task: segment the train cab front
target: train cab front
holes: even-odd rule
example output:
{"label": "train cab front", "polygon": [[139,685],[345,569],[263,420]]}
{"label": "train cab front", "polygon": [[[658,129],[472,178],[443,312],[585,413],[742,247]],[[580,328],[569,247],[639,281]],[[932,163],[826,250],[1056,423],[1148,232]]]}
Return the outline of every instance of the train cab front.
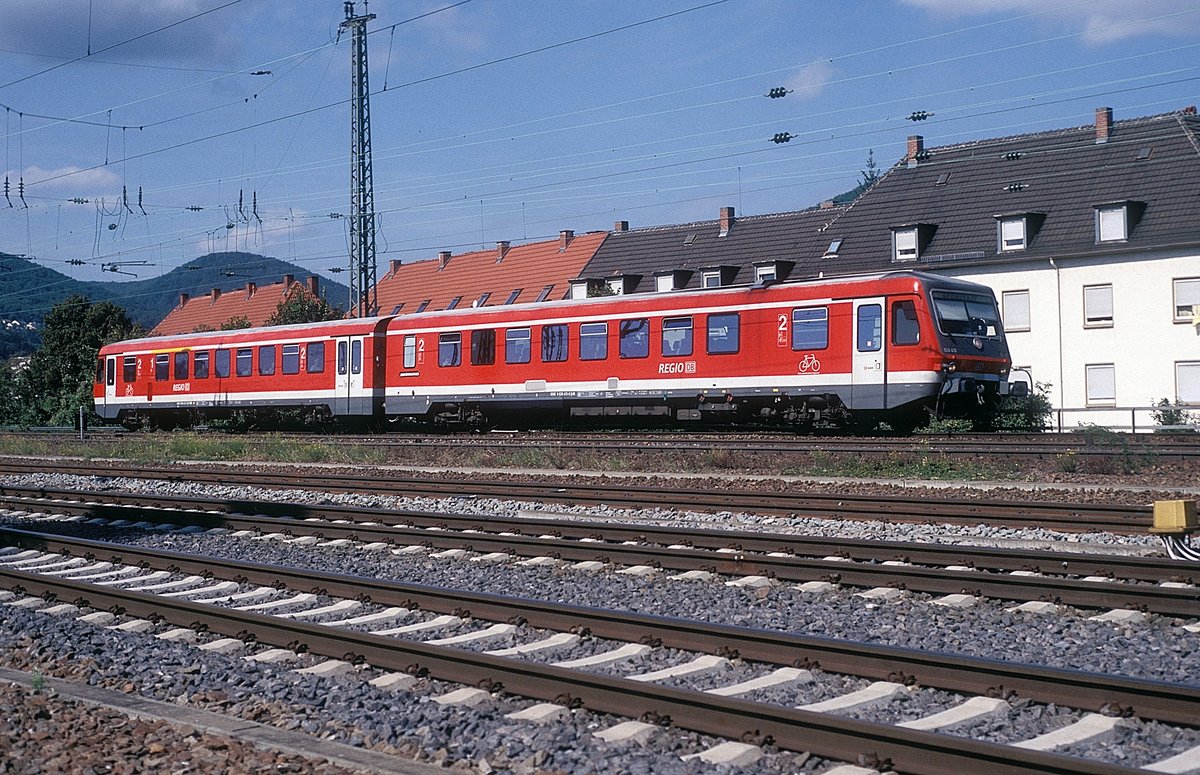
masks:
{"label": "train cab front", "polygon": [[985,422],[993,413],[1000,399],[1008,395],[1020,395],[1027,392],[1028,386],[1023,382],[1009,383],[1011,359],[996,303],[991,293],[961,290],[935,289],[930,293],[937,326],[941,355],[941,385],[937,401],[938,416],[968,418]]}

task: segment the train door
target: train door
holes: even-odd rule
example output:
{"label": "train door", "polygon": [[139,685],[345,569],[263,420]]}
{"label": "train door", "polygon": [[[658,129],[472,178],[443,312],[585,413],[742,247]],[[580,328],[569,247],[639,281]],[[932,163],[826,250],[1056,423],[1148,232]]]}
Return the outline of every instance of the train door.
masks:
{"label": "train door", "polygon": [[97,414],[107,419],[115,416],[117,360],[116,356],[106,356],[104,368],[104,407],[96,407]]}
{"label": "train door", "polygon": [[886,406],[886,371],[884,337],[884,299],[880,297],[856,299],[853,306],[853,335],[851,408],[857,410],[882,408]]}
{"label": "train door", "polygon": [[372,409],[370,398],[364,390],[364,336],[338,337],[336,347],[336,370],[334,410],[335,415],[356,415],[369,414]]}

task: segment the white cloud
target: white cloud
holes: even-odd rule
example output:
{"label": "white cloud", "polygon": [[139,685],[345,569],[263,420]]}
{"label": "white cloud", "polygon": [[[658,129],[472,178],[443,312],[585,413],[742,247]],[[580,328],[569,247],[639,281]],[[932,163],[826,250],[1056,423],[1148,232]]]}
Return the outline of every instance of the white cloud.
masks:
{"label": "white cloud", "polygon": [[797,97],[804,99],[813,98],[819,95],[833,78],[834,72],[833,66],[829,61],[819,60],[803,67],[790,76],[786,82],[787,88],[793,90]]}
{"label": "white cloud", "polygon": [[1014,16],[1032,15],[1027,20],[1052,25],[1080,35],[1082,41],[1090,45],[1098,45],[1135,37],[1154,36],[1174,37],[1193,36],[1200,33],[1200,9],[1174,0],[1093,0],[1071,2],[1063,5],[1047,3],[1043,0],[900,0],[905,4],[921,8],[932,16],[946,18],[1000,14]]}
{"label": "white cloud", "polygon": [[85,169],[75,166],[48,169],[35,165],[24,168],[23,177],[29,192],[42,196],[64,195],[90,198],[119,196],[121,186],[119,176],[107,168]]}

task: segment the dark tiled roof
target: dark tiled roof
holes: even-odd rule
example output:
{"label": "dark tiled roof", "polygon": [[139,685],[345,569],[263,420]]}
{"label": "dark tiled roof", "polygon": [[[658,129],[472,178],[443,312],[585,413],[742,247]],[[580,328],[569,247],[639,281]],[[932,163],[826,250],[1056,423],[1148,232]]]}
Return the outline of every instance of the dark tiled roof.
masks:
{"label": "dark tiled roof", "polygon": [[797,262],[797,272],[804,258],[823,254],[830,240],[821,230],[843,210],[838,207],[822,207],[796,212],[750,216],[735,216],[726,236],[720,236],[721,219],[680,225],[612,232],[578,276],[601,279],[622,275],[640,275],[640,280],[629,292],[651,292],[655,290],[654,273],[680,269],[694,271],[686,287],[699,288],[701,268],[721,266],[738,267],[732,283],[750,283],[754,281],[754,263],[777,261]]}
{"label": "dark tiled roof", "polygon": [[[1191,109],[1173,113],[1113,122],[1107,141],[1098,144],[1095,125],[925,149],[928,154],[912,166],[903,159],[827,230],[828,236],[845,238],[838,259],[827,262],[827,273],[873,272],[892,266],[892,226],[930,224],[936,228],[919,261],[903,264],[909,268],[1039,257],[1118,254],[1200,241],[1200,121]],[[1145,202],[1145,211],[1125,242],[1096,244],[1095,205],[1119,201]],[[996,215],[1042,213],[1041,226],[1025,250],[999,253]]]}

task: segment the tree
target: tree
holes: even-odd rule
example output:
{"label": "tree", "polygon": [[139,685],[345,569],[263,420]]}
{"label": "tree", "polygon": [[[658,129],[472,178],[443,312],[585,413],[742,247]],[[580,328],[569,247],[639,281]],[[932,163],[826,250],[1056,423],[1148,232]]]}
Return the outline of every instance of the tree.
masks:
{"label": "tree", "polygon": [[243,329],[252,327],[252,323],[247,316],[235,316],[222,323],[220,327],[221,331]]}
{"label": "tree", "polygon": [[288,295],[278,306],[274,314],[266,321],[266,325],[281,325],[320,322],[344,318],[344,312],[340,308],[330,305],[325,299],[317,297],[305,291],[299,291]]}
{"label": "tree", "polygon": [[92,387],[98,350],[105,344],[142,334],[141,328],[131,321],[123,308],[107,300],[94,304],[84,296],[74,295],[54,306],[45,317],[42,334],[42,347],[30,357],[28,367],[21,376],[23,409],[22,420],[31,424],[72,424],[80,406],[92,407]]}
{"label": "tree", "polygon": [[861,179],[858,189],[860,193],[869,188],[880,178],[880,174],[873,156],[873,149],[870,149],[866,163],[866,168],[860,171]]}

